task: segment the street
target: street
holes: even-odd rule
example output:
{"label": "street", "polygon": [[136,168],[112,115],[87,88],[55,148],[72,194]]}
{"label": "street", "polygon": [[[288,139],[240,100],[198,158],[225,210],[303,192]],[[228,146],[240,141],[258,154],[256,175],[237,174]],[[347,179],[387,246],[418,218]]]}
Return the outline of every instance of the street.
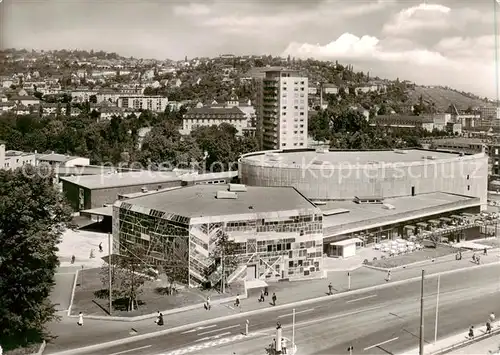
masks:
{"label": "street", "polygon": [[[420,281],[344,297],[296,307],[296,326],[295,337],[300,354],[343,354],[351,344],[354,348],[353,354],[370,354],[399,353],[418,345],[420,301]],[[177,355],[190,353],[197,354],[258,354],[265,353],[264,349],[272,340],[276,321],[282,322],[285,337],[291,339],[292,307],[249,316],[249,337],[244,336],[246,318],[218,322],[202,327],[180,332],[176,332],[112,347],[105,350],[86,352],[72,352],[76,354],[115,355],[131,353],[139,355],[151,355],[168,354]],[[500,266],[495,265],[490,267],[441,276],[440,292],[438,337],[444,337],[463,330],[465,335],[468,325],[482,323],[490,312],[500,313],[500,304],[497,299],[500,288]],[[425,286],[425,340],[432,341],[434,337],[434,330],[437,284],[437,277],[426,279]]]}

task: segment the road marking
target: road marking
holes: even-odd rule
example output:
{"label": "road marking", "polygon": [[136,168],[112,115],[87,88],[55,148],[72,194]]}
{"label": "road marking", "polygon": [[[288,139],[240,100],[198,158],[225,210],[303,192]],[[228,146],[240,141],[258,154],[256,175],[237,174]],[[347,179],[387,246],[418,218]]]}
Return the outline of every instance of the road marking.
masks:
{"label": "road marking", "polygon": [[350,303],[355,302],[362,300],[363,300],[375,297],[378,295],[374,294],[372,295],[371,295],[364,297],[351,300],[346,301],[346,303]]}
{"label": "road marking", "polygon": [[385,305],[379,305],[381,306],[377,306],[369,308],[361,309],[354,311],[346,313],[322,318],[318,319],[308,320],[310,321],[304,321],[296,323],[296,327],[308,325],[317,323],[329,320],[341,318],[361,313],[375,310],[383,308],[387,308],[386,307]]}
{"label": "road marking", "polygon": [[396,340],[400,338],[398,337],[396,337],[385,341],[371,346],[364,349],[364,351],[366,351],[374,348],[388,343]]}
{"label": "road marking", "polygon": [[117,352],[109,355],[116,355],[123,354],[131,352],[148,348],[152,347],[152,345],[146,345],[148,346],[144,346],[136,348],[123,351],[119,352]]}
{"label": "road marking", "polygon": [[185,334],[194,332],[205,329],[209,329],[217,326],[215,323],[214,325],[204,326],[197,327],[188,331],[183,332],[180,334]]}
{"label": "road marking", "polygon": [[231,334],[231,332],[227,332],[213,336],[206,337],[199,339],[195,340],[195,342],[197,342],[209,340],[215,340],[221,338],[223,336]]}
{"label": "road marking", "polygon": [[[310,309],[309,309],[301,311],[295,312],[295,314],[297,314],[309,312],[313,311],[316,308],[312,308]],[[287,316],[291,316],[294,314],[292,313],[283,315],[277,317],[278,319],[280,318],[289,317]]]}
{"label": "road marking", "polygon": [[236,325],[230,326],[223,328],[216,329],[200,333],[196,334],[199,335],[203,335],[212,333],[224,330],[232,329],[241,326],[238,324]]}

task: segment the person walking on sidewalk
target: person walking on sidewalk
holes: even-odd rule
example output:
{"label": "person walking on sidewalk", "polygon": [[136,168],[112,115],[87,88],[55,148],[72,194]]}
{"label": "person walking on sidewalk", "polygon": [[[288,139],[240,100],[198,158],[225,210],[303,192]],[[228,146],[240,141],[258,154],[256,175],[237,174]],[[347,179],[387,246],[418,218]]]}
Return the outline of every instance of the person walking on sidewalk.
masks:
{"label": "person walking on sidewalk", "polygon": [[470,339],[474,339],[474,326],[472,326],[469,328],[469,332],[468,335]]}
{"label": "person walking on sidewalk", "polygon": [[391,281],[391,270],[388,270],[387,274],[386,281],[387,282]]}
{"label": "person walking on sidewalk", "polygon": [[259,302],[263,302],[265,301],[264,290],[261,290],[259,301]]}
{"label": "person walking on sidewalk", "polygon": [[331,295],[334,293],[332,291],[333,287],[331,281],[328,286],[329,291],[329,295]]}
{"label": "person walking on sidewalk", "polygon": [[489,334],[491,333],[491,324],[488,320],[486,323],[486,333]]}
{"label": "person walking on sidewalk", "polygon": [[287,354],[287,342],[285,338],[282,338],[281,342],[282,354]]}
{"label": "person walking on sidewalk", "polygon": [[237,294],[234,305],[235,307],[239,307],[240,305],[239,294]]}
{"label": "person walking on sidewalk", "polygon": [[275,293],[273,293],[272,298],[272,302],[273,306],[276,306],[277,297],[276,297]]}
{"label": "person walking on sidewalk", "polygon": [[79,318],[77,322],[77,325],[82,326],[83,326],[83,313],[81,312],[79,312]]}
{"label": "person walking on sidewalk", "polygon": [[207,309],[205,310],[211,310],[210,296],[207,296],[205,308]]}

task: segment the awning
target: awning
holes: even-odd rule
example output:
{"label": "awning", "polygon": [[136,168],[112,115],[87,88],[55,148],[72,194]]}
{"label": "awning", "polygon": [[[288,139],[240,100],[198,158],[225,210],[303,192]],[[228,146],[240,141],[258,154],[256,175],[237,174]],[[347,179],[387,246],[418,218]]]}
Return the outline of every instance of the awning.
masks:
{"label": "awning", "polygon": [[418,226],[423,227],[427,227],[428,225],[428,224],[423,222],[419,222],[415,224]]}
{"label": "awning", "polygon": [[85,210],[80,211],[80,214],[83,215],[90,215],[105,216],[112,217],[113,207],[111,206],[105,206],[107,207],[103,207]]}
{"label": "awning", "polygon": [[452,222],[453,220],[451,218],[445,217],[441,217],[440,220],[447,222]]}
{"label": "awning", "polygon": [[432,224],[438,224],[441,222],[437,220],[429,220],[428,222]]}
{"label": "awning", "polygon": [[416,228],[416,226],[410,225],[405,225],[404,228],[407,229],[412,229],[412,230]]}
{"label": "awning", "polygon": [[360,239],[358,238],[350,238],[352,239],[348,239],[336,242],[330,243],[331,246],[344,246],[351,245],[356,243],[360,243],[364,242]]}
{"label": "awning", "polygon": [[467,213],[463,213],[460,215],[467,217],[475,217],[478,215]]}
{"label": "awning", "polygon": [[463,217],[458,215],[451,215],[450,217],[452,218],[461,220]]}

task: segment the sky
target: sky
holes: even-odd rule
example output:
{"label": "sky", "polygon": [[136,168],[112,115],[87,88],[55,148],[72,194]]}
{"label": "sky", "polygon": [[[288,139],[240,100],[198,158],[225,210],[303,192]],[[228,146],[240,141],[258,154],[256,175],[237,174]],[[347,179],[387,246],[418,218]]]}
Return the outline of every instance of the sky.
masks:
{"label": "sky", "polygon": [[0,0],[0,48],[71,49],[105,50],[127,56],[162,59],[177,59],[212,56],[225,53],[240,54],[267,54],[338,61],[343,64],[353,64],[356,70],[370,71],[371,75],[391,79],[409,80],[424,85],[443,85],[493,98],[497,97],[498,80],[495,59],[494,0],[438,0],[434,2],[421,0],[207,0],[195,2],[183,0]]}

